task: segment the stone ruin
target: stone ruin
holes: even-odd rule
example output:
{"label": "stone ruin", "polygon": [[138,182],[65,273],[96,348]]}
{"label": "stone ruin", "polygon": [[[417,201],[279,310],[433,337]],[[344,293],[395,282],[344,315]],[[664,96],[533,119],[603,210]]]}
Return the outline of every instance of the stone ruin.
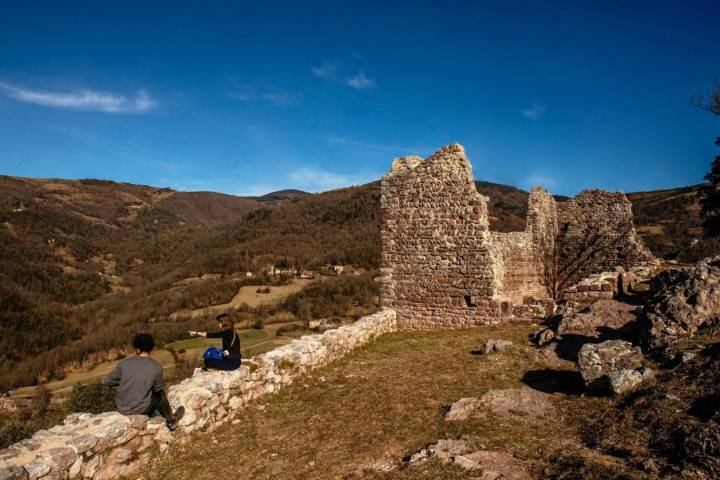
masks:
{"label": "stone ruin", "polygon": [[530,194],[525,231],[504,233],[491,231],[489,227],[487,198],[477,192],[471,166],[461,145],[453,144],[442,148],[424,161],[416,155],[394,159],[391,169],[381,182],[382,306],[397,311],[398,328],[405,330],[464,328],[499,322],[513,317],[548,316],[567,288],[589,275],[621,267],[630,268],[652,260],[652,256],[635,232],[631,205],[623,193],[587,189],[568,201],[557,201],[543,188],[534,188]]}

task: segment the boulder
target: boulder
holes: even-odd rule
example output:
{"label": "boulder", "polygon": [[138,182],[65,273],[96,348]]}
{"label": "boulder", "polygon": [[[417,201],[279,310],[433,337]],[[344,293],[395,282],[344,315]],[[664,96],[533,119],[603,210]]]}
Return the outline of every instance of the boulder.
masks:
{"label": "boulder", "polygon": [[631,343],[623,340],[609,340],[598,344],[585,344],[580,350],[578,357],[578,365],[586,386],[592,388],[602,388],[608,386],[608,377],[612,374],[625,369],[634,370],[642,366],[643,356],[639,347],[633,347]]}
{"label": "boulder", "polygon": [[653,280],[653,285],[657,290],[648,306],[644,308],[642,316],[643,324],[643,336],[646,348],[655,349],[667,347],[681,338],[693,335],[700,327],[720,317],[720,256],[703,259],[690,269],[663,272]]}
{"label": "boulder", "polygon": [[499,339],[486,339],[480,349],[480,353],[484,355],[494,352],[501,352],[514,344],[510,341]]}
{"label": "boulder", "polygon": [[534,333],[531,341],[537,345],[542,346],[550,342],[555,336],[555,332],[550,328],[544,328]]}
{"label": "boulder", "polygon": [[581,312],[574,312],[563,315],[557,326],[557,335],[575,334],[597,338],[601,336],[603,331],[613,331],[625,338],[637,329],[637,307],[611,299],[603,299],[597,301]]}
{"label": "boulder", "polygon": [[445,417],[445,421],[459,421],[468,419],[474,413],[478,403],[478,399],[473,397],[467,397],[459,400],[454,403]]}
{"label": "boulder", "polygon": [[553,410],[553,405],[551,399],[551,395],[531,388],[523,387],[515,389],[492,389],[485,393],[478,401],[478,407],[484,409],[486,412],[505,417],[524,423],[528,423],[540,420]]}
{"label": "boulder", "polygon": [[430,446],[428,449],[430,456],[435,456],[442,460],[449,460],[458,455],[461,455],[470,452],[472,449],[465,440],[451,440],[441,439],[435,444]]}
{"label": "boulder", "polygon": [[624,369],[613,372],[608,375],[609,386],[613,393],[618,394],[624,394],[633,390],[642,384],[643,378],[642,374],[637,370]]}

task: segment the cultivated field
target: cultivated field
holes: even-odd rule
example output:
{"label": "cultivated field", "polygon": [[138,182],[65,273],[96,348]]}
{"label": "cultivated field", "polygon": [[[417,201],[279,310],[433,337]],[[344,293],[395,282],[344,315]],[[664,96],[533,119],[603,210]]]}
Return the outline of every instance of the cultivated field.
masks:
{"label": "cultivated field", "polygon": [[258,290],[266,288],[262,286],[243,286],[239,288],[237,293],[228,303],[210,306],[194,310],[177,312],[170,317],[173,318],[182,318],[180,317],[198,318],[228,312],[236,309],[244,305],[254,308],[265,305],[281,302],[289,296],[302,290],[314,282],[314,280],[298,279],[293,279],[285,285],[275,286],[269,286],[269,293],[258,293]]}

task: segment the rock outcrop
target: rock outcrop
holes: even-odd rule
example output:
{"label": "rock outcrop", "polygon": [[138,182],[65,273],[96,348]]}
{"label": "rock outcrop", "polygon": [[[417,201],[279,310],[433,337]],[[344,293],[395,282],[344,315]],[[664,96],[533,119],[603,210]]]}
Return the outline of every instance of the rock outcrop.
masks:
{"label": "rock outcrop", "polygon": [[164,451],[177,437],[199,430],[208,431],[232,419],[236,411],[262,395],[276,392],[310,370],[326,365],[383,334],[396,330],[396,316],[393,310],[384,310],[360,319],[356,322],[321,334],[304,336],[286,345],[248,360],[253,369],[245,365],[237,370],[228,372],[196,370],[193,376],[168,389],[168,396],[173,407],[183,405],[187,411],[175,433],[169,432],[162,417],[149,418],[143,415],[126,416],[113,411],[96,415],[83,413],[68,416],[63,425],[39,431],[31,437],[0,451],[0,479],[74,478],[79,477],[100,480],[136,476],[149,460],[148,448],[155,446]]}
{"label": "rock outcrop", "polygon": [[478,476],[472,477],[484,480],[527,480],[531,478],[523,469],[518,466],[516,459],[507,453],[484,450],[477,450],[464,440],[449,440],[443,439],[413,454],[408,461],[409,466],[421,464],[431,459],[435,458],[444,463],[452,463],[466,470],[472,471]]}
{"label": "rock outcrop", "polygon": [[472,417],[490,414],[506,417],[525,422],[540,419],[553,409],[550,395],[531,388],[524,387],[515,389],[491,389],[479,398],[469,397],[463,398],[453,403],[445,417],[445,421],[462,421]]}
{"label": "rock outcrop", "polygon": [[656,285],[657,290],[649,306],[643,310],[643,325],[645,345],[650,349],[667,347],[679,339],[693,335],[700,327],[720,319],[720,256],[704,259],[691,268],[664,272],[657,277]]}
{"label": "rock outcrop", "polygon": [[580,350],[578,356],[578,363],[580,372],[587,387],[594,388],[604,388],[609,386],[609,377],[623,370],[634,370],[640,368],[643,363],[643,356],[639,347],[635,347],[629,342],[622,340],[609,340],[598,344],[586,343]]}

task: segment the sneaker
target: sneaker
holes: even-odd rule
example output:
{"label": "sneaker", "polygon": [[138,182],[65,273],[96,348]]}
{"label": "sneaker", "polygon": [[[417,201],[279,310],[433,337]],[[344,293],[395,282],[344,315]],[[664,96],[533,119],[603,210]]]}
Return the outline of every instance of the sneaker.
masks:
{"label": "sneaker", "polygon": [[173,414],[171,419],[167,420],[166,424],[170,431],[174,431],[177,427],[179,422],[184,416],[185,410],[184,406],[180,406]]}

